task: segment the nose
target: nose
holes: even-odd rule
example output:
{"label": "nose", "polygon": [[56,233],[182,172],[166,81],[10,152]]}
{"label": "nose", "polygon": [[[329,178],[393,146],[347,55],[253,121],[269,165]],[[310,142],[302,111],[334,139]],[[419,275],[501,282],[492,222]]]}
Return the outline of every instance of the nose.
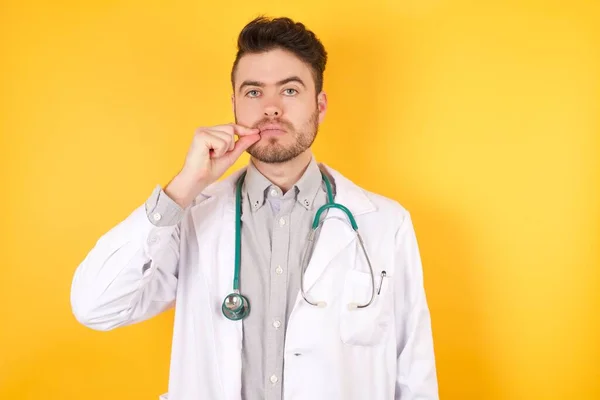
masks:
{"label": "nose", "polygon": [[281,117],[282,113],[282,112],[281,108],[276,105],[269,105],[265,107],[264,111],[264,115],[267,117]]}

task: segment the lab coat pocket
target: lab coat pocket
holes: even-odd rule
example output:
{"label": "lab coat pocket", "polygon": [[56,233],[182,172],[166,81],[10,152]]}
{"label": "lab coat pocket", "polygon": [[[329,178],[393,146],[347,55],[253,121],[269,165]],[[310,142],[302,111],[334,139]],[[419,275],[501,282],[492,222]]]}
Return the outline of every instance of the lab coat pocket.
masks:
{"label": "lab coat pocket", "polygon": [[340,333],[342,342],[349,345],[368,346],[374,346],[381,342],[392,322],[392,310],[390,290],[389,286],[390,276],[381,277],[381,273],[376,271],[374,282],[375,290],[373,301],[370,305],[364,308],[353,308],[349,305],[353,303],[364,304],[368,302],[372,293],[372,282],[370,273],[353,270],[347,273],[343,289],[340,320]]}

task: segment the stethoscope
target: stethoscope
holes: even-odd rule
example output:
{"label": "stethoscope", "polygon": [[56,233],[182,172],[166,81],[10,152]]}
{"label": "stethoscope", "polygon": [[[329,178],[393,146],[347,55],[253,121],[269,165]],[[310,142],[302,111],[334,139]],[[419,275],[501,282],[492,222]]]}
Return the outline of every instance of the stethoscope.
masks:
{"label": "stethoscope", "polygon": [[[358,227],[354,218],[350,210],[341,204],[335,203],[330,182],[327,176],[321,171],[322,177],[326,187],[327,197],[327,203],[318,209],[313,221],[312,228],[309,234],[305,248],[301,266],[300,289],[302,295],[304,299],[308,304],[319,307],[325,307],[326,303],[322,301],[312,301],[308,299],[304,290],[304,274],[313,252],[315,243],[315,236],[317,231],[323,223],[320,219],[323,212],[331,208],[335,208],[340,210],[345,213],[352,227],[356,234],[370,270],[371,278],[371,298],[366,304],[350,303],[348,309],[359,309],[368,307],[374,301],[375,291],[375,283],[374,272],[363,241],[358,231]],[[233,292],[224,299],[222,306],[222,311],[226,318],[236,321],[247,317],[250,311],[250,305],[248,300],[245,296],[240,294],[239,287],[239,277],[241,261],[241,212],[242,188],[246,172],[245,170],[237,181],[236,192],[235,239],[235,265],[233,285]],[[386,273],[382,272],[382,276]]]}

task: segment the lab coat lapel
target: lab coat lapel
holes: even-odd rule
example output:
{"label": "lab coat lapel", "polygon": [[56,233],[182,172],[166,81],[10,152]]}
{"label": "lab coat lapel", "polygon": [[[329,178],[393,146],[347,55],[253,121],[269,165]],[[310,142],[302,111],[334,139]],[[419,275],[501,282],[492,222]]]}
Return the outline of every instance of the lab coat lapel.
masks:
{"label": "lab coat lapel", "polygon": [[[321,231],[318,236],[312,256],[305,273],[304,286],[306,293],[315,284],[331,262],[343,249],[356,242],[357,238],[356,233],[351,226],[347,216],[344,212],[338,209],[329,209],[321,215],[322,224]],[[355,218],[358,216],[375,210],[375,207],[362,190],[345,178],[339,173],[324,164],[320,164],[323,171],[328,174],[333,181],[336,193],[334,202],[346,206],[352,213]]]}
{"label": "lab coat lapel", "polygon": [[221,305],[225,296],[233,291],[233,283],[235,263],[235,198],[234,194],[235,188],[235,181],[233,181],[226,202],[223,220],[225,227],[219,250],[223,256],[223,265],[218,266],[226,272],[226,278],[220,281],[220,291],[221,297],[218,306],[217,318],[219,329],[215,329],[215,337],[219,359],[224,361],[218,363],[223,386],[227,399],[237,398],[237,393],[241,392],[241,383],[243,326],[241,320],[235,321],[228,320],[221,312]]}
{"label": "lab coat lapel", "polygon": [[[213,253],[211,265],[202,265],[206,279],[210,294],[210,315],[200,315],[197,324],[211,323],[213,334],[212,339],[221,382],[220,386],[224,391],[224,398],[230,399],[235,398],[241,389],[241,354],[243,333],[242,328],[242,321],[230,321],[221,313],[221,306],[225,296],[233,291],[233,285],[235,254],[235,183],[241,171],[237,171],[223,180],[206,189],[202,194],[205,198],[204,203],[198,206],[206,208],[201,212],[196,210],[196,226],[211,226],[211,232],[213,225],[221,228],[214,231],[214,240],[205,236],[201,239],[197,234],[199,251]],[[198,354],[199,359],[207,359],[208,355]],[[210,223],[206,224],[206,220],[200,222],[200,218],[210,219]]]}
{"label": "lab coat lapel", "polygon": [[336,209],[328,209],[326,218],[324,212],[320,218],[325,218],[316,242],[313,253],[306,270],[304,278],[304,288],[307,293],[322,274],[333,258],[338,254],[356,238],[356,235],[350,226],[340,219],[346,218],[344,213]]}
{"label": "lab coat lapel", "polygon": [[[208,187],[202,194],[206,198],[200,207],[207,207],[197,219],[204,218],[204,221],[197,220],[197,226],[210,226],[213,233],[210,238],[199,239],[201,235],[197,235],[198,239],[198,247],[203,251],[207,251],[214,255],[211,266],[204,272],[209,276],[208,283],[223,300],[225,296],[233,291],[233,285],[235,254],[235,183],[243,170],[238,170],[223,180]],[[213,230],[213,225],[221,228]],[[206,219],[210,219],[210,223],[206,224]],[[222,305],[218,304],[219,313]]]}

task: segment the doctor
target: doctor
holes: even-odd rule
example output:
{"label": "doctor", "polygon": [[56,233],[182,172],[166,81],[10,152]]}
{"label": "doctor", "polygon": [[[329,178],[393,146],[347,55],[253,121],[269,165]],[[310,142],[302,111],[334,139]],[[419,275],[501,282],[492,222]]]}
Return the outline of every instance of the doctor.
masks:
{"label": "doctor", "polygon": [[[328,107],[322,81],[327,55],[322,43],[303,25],[286,18],[270,19],[260,17],[249,23],[239,35],[237,56],[232,69],[234,123],[197,129],[181,170],[165,187],[157,186],[146,201],[99,239],[74,273],[71,296],[73,313],[80,323],[97,330],[109,330],[143,321],[175,306],[175,314],[169,389],[160,399],[179,400],[283,399],[288,400],[430,400],[438,398],[438,393],[430,317],[424,289],[422,268],[411,216],[399,203],[362,189],[331,167],[316,161],[310,149]],[[252,158],[246,167],[218,180],[246,150]],[[366,145],[370,131],[363,130]]]}

